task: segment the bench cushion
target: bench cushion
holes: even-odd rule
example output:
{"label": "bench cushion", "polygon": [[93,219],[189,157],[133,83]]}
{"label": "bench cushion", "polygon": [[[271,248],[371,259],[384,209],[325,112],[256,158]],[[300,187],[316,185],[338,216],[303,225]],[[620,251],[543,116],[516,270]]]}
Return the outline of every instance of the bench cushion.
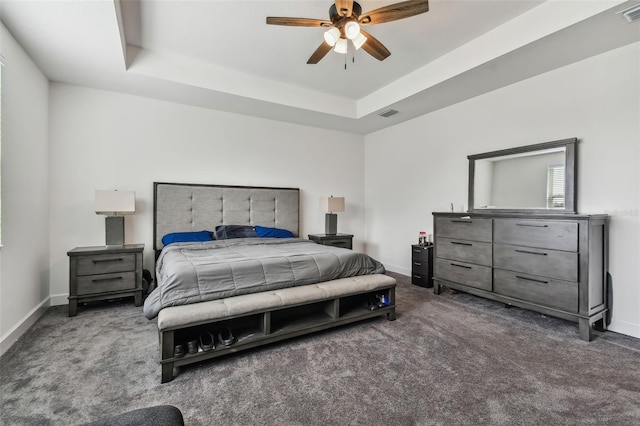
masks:
{"label": "bench cushion", "polygon": [[318,301],[373,291],[380,288],[387,288],[395,286],[396,280],[389,276],[381,274],[375,274],[345,278],[302,286],[237,296],[193,304],[163,308],[158,315],[158,330],[170,329],[199,324],[231,317],[262,312],[276,308],[311,303]]}

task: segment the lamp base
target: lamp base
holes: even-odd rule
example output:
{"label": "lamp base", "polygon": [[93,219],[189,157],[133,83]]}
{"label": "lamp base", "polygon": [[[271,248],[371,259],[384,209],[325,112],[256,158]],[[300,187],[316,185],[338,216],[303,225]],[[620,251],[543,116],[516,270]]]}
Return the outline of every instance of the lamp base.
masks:
{"label": "lamp base", "polygon": [[105,234],[106,246],[120,246],[124,245],[124,216],[107,216],[105,219],[105,228],[106,232]]}
{"label": "lamp base", "polygon": [[328,235],[336,235],[337,233],[337,214],[333,213],[326,213],[325,220],[325,234]]}

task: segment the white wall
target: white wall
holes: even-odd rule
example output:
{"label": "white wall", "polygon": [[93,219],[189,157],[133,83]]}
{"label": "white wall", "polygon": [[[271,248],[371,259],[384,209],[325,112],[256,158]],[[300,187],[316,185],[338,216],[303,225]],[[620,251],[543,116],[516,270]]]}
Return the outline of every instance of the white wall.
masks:
{"label": "white wall", "polygon": [[4,353],[15,341],[42,313],[49,303],[49,293],[48,174],[48,81],[4,26],[0,24],[0,51],[6,59],[2,72],[2,247],[0,251],[0,354]]}
{"label": "white wall", "polygon": [[51,213],[51,285],[52,303],[67,304],[68,286],[68,259],[66,254],[73,246],[104,245],[104,217],[94,214],[94,189],[123,189],[136,191],[136,214],[125,218],[126,243],[146,243],[144,268],[153,269],[152,244],[153,181],[189,182],[237,185],[293,187],[301,188],[301,235],[324,232],[324,214],[319,209],[319,197],[330,195],[346,197],[346,212],[339,214],[338,231],[354,234],[354,249],[361,249],[364,230],[364,202],[363,191],[364,161],[363,137],[355,135],[272,121],[116,93],[52,83],[50,93]]}
{"label": "white wall", "polygon": [[606,213],[610,215],[609,270],[613,278],[614,302],[611,330],[640,338],[640,78],[640,44],[636,43],[524,81],[369,135],[365,136],[365,235],[368,253],[382,261],[388,269],[406,274],[410,272],[410,244],[416,243],[419,230],[432,231],[432,212],[448,210],[451,202],[458,212],[467,206],[467,155],[578,136],[578,212],[583,213]]}

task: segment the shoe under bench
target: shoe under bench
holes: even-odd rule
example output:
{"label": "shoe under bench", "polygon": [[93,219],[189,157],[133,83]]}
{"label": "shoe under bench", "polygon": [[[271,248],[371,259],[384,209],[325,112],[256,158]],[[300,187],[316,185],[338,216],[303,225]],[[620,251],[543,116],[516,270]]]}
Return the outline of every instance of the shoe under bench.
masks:
{"label": "shoe under bench", "polygon": [[[388,320],[395,320],[395,294],[396,280],[388,275],[377,274],[346,278],[320,283],[271,291],[237,296],[194,304],[164,308],[158,315],[158,325],[162,384],[174,379],[174,369],[191,364],[283,340],[379,316],[386,316]],[[174,356],[174,346],[207,330],[215,334],[226,327],[232,330],[236,341],[227,347],[217,342],[214,349],[185,355],[179,358]],[[368,302],[375,296],[383,296],[388,303],[381,307],[372,308]]]}

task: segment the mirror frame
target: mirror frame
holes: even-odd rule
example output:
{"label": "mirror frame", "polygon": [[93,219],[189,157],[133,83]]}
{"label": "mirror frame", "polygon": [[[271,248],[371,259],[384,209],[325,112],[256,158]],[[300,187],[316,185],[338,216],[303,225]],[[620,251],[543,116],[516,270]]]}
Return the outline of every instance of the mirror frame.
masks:
{"label": "mirror frame", "polygon": [[[477,213],[484,212],[498,213],[502,212],[519,213],[565,214],[570,213],[576,213],[576,202],[577,198],[576,189],[577,164],[576,159],[577,138],[570,138],[561,140],[554,141],[519,147],[477,154],[468,156],[469,164],[468,211]],[[565,147],[565,207],[562,209],[540,209],[536,208],[526,209],[510,209],[494,208],[474,209],[475,167],[475,161],[478,160],[551,149],[559,147]]]}

